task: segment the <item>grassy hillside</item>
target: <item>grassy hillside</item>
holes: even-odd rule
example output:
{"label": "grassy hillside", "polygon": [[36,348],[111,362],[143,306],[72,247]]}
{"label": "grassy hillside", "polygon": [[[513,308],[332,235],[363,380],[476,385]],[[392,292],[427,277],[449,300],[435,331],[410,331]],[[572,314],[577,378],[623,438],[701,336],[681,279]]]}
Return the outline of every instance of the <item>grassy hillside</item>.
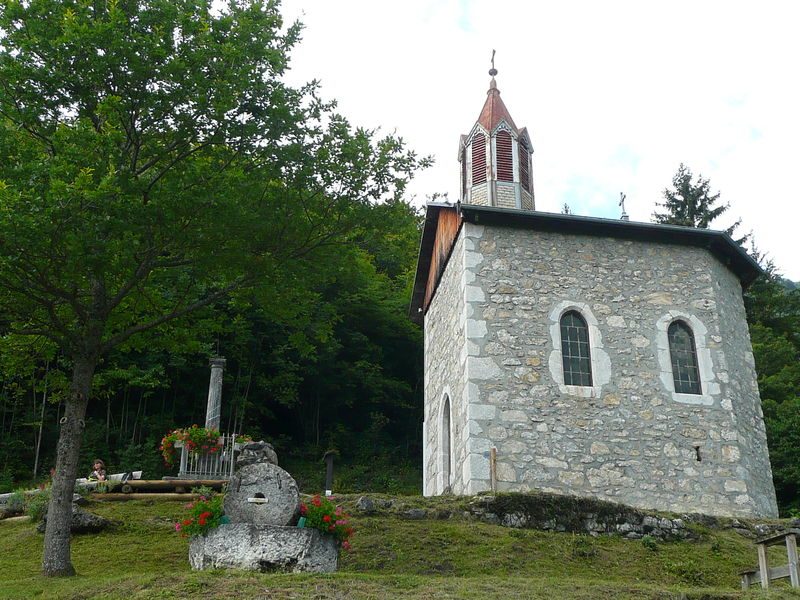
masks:
{"label": "grassy hillside", "polygon": [[[174,533],[173,524],[183,512],[183,502],[142,500],[123,502],[93,501],[87,509],[119,522],[114,531],[75,537],[72,556],[79,576],[69,579],[48,580],[38,575],[42,538],[30,523],[22,520],[0,521],[0,598],[159,598],[274,598],[278,599],[467,598],[576,598],[595,599],[764,598],[758,590],[744,595],[739,589],[738,571],[756,564],[756,553],[752,541],[731,529],[694,528],[699,538],[692,541],[645,543],[613,536],[591,536],[504,528],[462,517],[460,499],[396,498],[393,511],[371,516],[353,516],[357,531],[352,551],[343,554],[339,573],[331,575],[258,574],[226,571],[197,573],[189,571],[186,540]],[[430,515],[451,515],[447,518],[408,519],[405,510],[424,506]],[[766,598],[800,598],[800,594],[782,586]],[[355,497],[341,497],[340,501],[352,506]]]}

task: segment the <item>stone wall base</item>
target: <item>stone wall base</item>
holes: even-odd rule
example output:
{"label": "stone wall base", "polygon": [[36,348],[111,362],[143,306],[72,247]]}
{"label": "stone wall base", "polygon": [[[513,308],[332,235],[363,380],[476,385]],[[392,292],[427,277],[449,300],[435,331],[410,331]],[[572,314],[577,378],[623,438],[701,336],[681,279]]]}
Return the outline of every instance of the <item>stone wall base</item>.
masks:
{"label": "stone wall base", "polygon": [[189,558],[192,569],[197,570],[220,568],[231,568],[265,572],[335,572],[338,565],[338,548],[334,539],[314,529],[263,525],[259,526],[247,523],[224,524],[203,536],[192,537],[189,550]]}

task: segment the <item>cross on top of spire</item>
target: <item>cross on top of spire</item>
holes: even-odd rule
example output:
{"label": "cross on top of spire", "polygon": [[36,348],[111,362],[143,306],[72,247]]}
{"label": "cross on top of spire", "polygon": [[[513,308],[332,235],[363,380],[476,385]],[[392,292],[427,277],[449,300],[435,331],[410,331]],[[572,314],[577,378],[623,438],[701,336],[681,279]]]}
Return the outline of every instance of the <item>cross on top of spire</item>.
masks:
{"label": "cross on top of spire", "polygon": [[494,63],[495,55],[496,52],[493,48],[492,52],[491,63],[491,67],[489,71],[489,75],[493,77],[498,74],[498,72],[496,68]]}

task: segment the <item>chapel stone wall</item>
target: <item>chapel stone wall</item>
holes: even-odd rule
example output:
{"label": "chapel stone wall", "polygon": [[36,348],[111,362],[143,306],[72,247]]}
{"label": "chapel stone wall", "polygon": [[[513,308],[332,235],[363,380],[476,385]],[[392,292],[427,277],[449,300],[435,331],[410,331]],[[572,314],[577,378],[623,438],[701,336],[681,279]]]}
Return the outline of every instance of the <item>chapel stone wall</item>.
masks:
{"label": "chapel stone wall", "polygon": [[[466,419],[456,438],[469,430],[468,441],[459,443],[455,464],[463,460],[464,479],[452,491],[469,494],[490,488],[489,449],[497,448],[497,489],[509,491],[539,490],[596,497],[640,507],[739,516],[778,515],[753,360],[738,279],[706,250],[694,247],[466,224],[426,318],[426,494],[441,493],[434,485],[436,466],[431,459],[437,433],[429,420],[436,411],[443,386],[449,385],[454,397],[463,397],[465,406],[458,416]],[[703,394],[695,397],[670,391],[664,365],[665,325],[677,317],[692,325],[702,358]],[[592,338],[594,387],[581,389],[562,384],[558,340],[558,316],[571,307],[586,316]],[[454,288],[463,279],[463,292]],[[466,337],[463,354],[458,348]]]}

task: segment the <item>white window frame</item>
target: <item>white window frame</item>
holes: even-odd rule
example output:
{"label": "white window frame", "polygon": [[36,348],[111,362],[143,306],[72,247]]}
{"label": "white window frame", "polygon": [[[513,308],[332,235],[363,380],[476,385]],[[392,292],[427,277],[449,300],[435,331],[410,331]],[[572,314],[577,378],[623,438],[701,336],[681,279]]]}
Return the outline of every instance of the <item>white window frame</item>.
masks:
{"label": "white window frame", "polygon": [[[596,398],[601,396],[603,385],[609,383],[611,374],[610,358],[603,348],[602,335],[598,327],[598,321],[588,305],[584,303],[570,300],[565,300],[556,304],[549,314],[550,324],[549,330],[553,348],[550,353],[548,364],[551,375],[562,393],[587,398]],[[564,384],[563,361],[560,326],[563,315],[570,311],[576,311],[582,316],[587,325],[589,336],[590,359],[592,372],[592,386],[582,386],[568,385]]]}
{"label": "white window frame", "polygon": [[[660,378],[667,391],[671,394],[673,401],[684,404],[706,406],[714,405],[715,398],[720,394],[720,388],[713,371],[712,354],[707,342],[708,332],[706,327],[695,315],[678,310],[671,310],[656,321],[656,336],[658,360],[660,368]],[[682,321],[691,329],[695,344],[698,372],[700,380],[701,394],[691,394],[679,393],[675,391],[671,357],[668,334],[669,326],[675,321]]]}

